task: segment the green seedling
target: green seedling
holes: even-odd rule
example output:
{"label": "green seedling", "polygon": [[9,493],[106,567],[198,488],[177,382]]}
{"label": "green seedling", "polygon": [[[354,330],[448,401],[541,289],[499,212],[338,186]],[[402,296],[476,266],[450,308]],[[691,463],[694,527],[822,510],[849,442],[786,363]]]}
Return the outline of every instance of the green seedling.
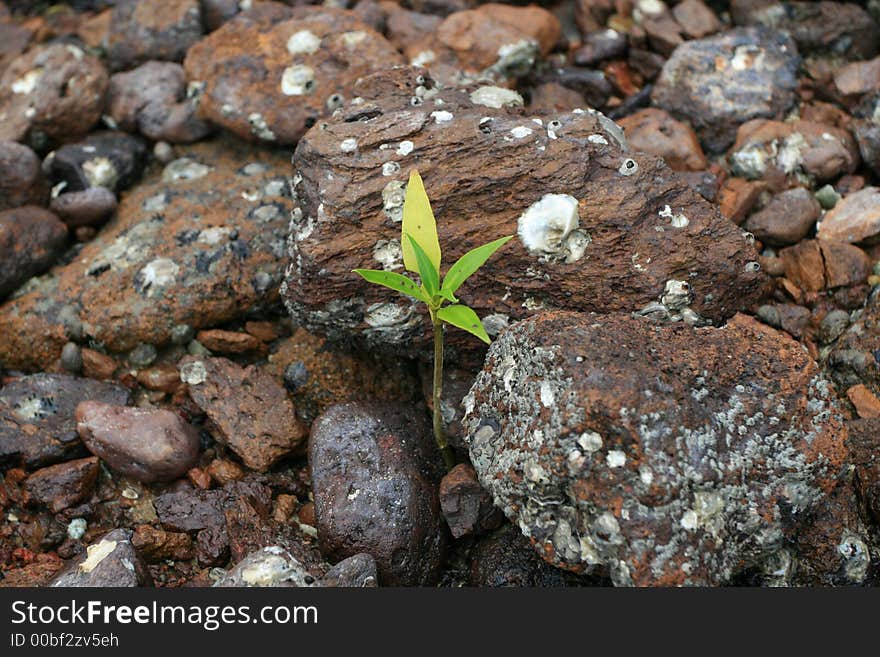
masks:
{"label": "green seedling", "polygon": [[359,269],[353,271],[369,282],[386,287],[425,303],[431,319],[434,339],[433,402],[433,433],[448,468],[454,466],[454,455],[447,442],[440,411],[441,407],[443,360],[443,327],[445,323],[467,331],[488,344],[490,340],[481,321],[473,309],[460,303],[455,294],[462,284],[484,264],[492,255],[514,236],[507,236],[472,250],[461,257],[447,272],[441,284],[441,255],[436,222],[419,172],[412,170],[407,187],[403,211],[401,245],[405,270],[418,274],[420,283],[396,272]]}

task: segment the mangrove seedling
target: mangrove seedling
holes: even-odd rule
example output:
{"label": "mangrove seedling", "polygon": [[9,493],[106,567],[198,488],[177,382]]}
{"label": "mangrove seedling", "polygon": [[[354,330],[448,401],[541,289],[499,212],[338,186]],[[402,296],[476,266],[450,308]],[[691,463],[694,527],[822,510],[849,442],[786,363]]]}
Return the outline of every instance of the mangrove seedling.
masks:
{"label": "mangrove seedling", "polygon": [[432,324],[434,349],[433,387],[432,391],[434,436],[448,468],[454,467],[454,455],[448,444],[442,421],[441,406],[443,359],[443,324],[447,323],[464,330],[489,344],[490,340],[481,321],[473,309],[459,302],[455,294],[462,284],[484,264],[493,254],[514,236],[507,236],[472,250],[462,256],[447,272],[441,284],[441,254],[436,223],[422,180],[417,170],[410,172],[403,209],[401,246],[405,270],[419,275],[420,283],[394,271],[357,269],[353,271],[369,282],[389,288],[426,304]]}

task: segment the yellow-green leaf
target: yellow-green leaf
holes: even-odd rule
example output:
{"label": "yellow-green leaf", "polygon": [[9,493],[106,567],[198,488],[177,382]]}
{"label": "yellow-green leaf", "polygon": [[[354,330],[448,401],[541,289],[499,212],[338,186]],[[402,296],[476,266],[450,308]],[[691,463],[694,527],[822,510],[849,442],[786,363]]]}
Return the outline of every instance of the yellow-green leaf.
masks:
{"label": "yellow-green leaf", "polygon": [[405,276],[393,272],[378,270],[371,270],[357,269],[353,271],[361,276],[369,282],[383,286],[417,299],[426,303],[430,303],[430,299],[419,285]]}
{"label": "yellow-green leaf", "polygon": [[415,252],[405,235],[411,235],[420,245],[437,271],[440,272],[441,253],[435,220],[423,182],[417,170],[412,170],[410,176],[406,191],[403,213],[401,242],[404,265],[407,270],[418,273],[418,264]]}
{"label": "yellow-green leaf", "polygon": [[463,305],[451,305],[439,309],[436,316],[443,321],[469,332],[482,340],[488,344],[491,342],[480,319],[472,309]]}

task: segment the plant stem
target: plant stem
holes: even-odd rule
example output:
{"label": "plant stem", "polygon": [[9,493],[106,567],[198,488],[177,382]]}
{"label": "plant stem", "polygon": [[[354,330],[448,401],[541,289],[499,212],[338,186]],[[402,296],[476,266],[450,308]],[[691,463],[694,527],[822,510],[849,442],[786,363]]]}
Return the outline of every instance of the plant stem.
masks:
{"label": "plant stem", "polygon": [[443,424],[441,409],[443,362],[443,324],[432,310],[431,316],[434,338],[434,360],[432,405],[433,409],[433,430],[436,443],[442,454],[446,466],[448,470],[452,469],[456,463],[453,451],[448,443]]}

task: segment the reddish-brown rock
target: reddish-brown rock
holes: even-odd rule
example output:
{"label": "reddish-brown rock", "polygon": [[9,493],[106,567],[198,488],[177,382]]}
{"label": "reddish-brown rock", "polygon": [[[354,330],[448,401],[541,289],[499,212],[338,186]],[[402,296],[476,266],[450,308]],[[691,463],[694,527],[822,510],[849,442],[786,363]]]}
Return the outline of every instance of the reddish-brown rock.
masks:
{"label": "reddish-brown rock", "polygon": [[860,95],[874,91],[880,90],[880,56],[868,61],[853,62],[838,69],[834,75],[834,83],[838,91],[844,96],[855,95]]}
{"label": "reddish-brown rock", "polygon": [[699,171],[707,169],[708,163],[694,131],[685,123],[676,120],[664,110],[653,108],[646,108],[626,117],[619,122],[625,132],[629,145],[633,150],[645,152],[663,158],[672,169],[680,171]]}
{"label": "reddish-brown rock", "polygon": [[749,317],[738,314],[722,329],[656,324],[621,314],[600,317],[556,311],[531,318],[507,330],[491,347],[484,368],[466,400],[468,436],[472,461],[483,485],[548,563],[581,572],[607,565],[615,585],[719,584],[769,553],[781,547],[810,509],[832,490],[844,465],[846,432],[833,388],[799,343]]}
{"label": "reddish-brown rock", "polygon": [[871,273],[871,260],[860,248],[841,242],[821,240],[804,240],[793,246],[782,249],[779,253],[786,277],[803,291],[818,291],[863,283]]}
{"label": "reddish-brown rock", "polygon": [[103,109],[109,76],[100,61],[75,45],[58,43],[34,48],[11,62],[0,78],[0,139],[21,141],[30,135],[37,136],[42,135],[54,139],[69,139],[73,136],[84,134],[99,120]]}
{"label": "reddish-brown rock", "polygon": [[197,340],[210,351],[222,354],[237,354],[264,350],[264,344],[256,337],[247,333],[216,329],[198,331]]}
{"label": "reddish-brown rock", "polygon": [[[468,250],[508,234],[519,236],[461,289],[462,298],[486,320],[490,333],[541,308],[562,308],[600,312],[640,310],[663,294],[668,282],[686,275],[693,294],[693,312],[716,322],[757,300],[765,280],[756,263],[757,253],[746,237],[656,157],[630,153],[624,148],[620,128],[597,112],[580,110],[545,121],[528,119],[520,110],[489,107],[480,93],[444,89],[414,108],[410,101],[422,75],[418,70],[400,69],[364,79],[354,92],[364,100],[304,136],[294,156],[299,207],[291,224],[291,261],[283,292],[295,320],[307,329],[335,338],[356,336],[371,346],[392,345],[418,354],[430,339],[429,323],[418,308],[401,296],[363,282],[350,271],[358,267],[402,270],[399,253],[400,225],[405,183],[411,170],[420,169],[437,218],[445,263],[452,263]],[[480,345],[461,331],[447,333],[452,348],[473,352]]]}
{"label": "reddish-brown rock", "polygon": [[155,528],[149,525],[138,525],[134,529],[131,541],[133,546],[148,563],[157,563],[168,559],[175,560],[188,560],[193,558],[194,550],[191,538],[186,533],[170,532]]}
{"label": "reddish-brown rock", "polygon": [[334,9],[305,7],[294,10],[276,3],[262,3],[230,20],[189,50],[185,66],[189,80],[205,85],[199,105],[199,115],[247,139],[290,144],[296,142],[309,127],[330,114],[351,96],[351,87],[355,80],[376,70],[404,63],[402,57],[389,42],[350,12]]}
{"label": "reddish-brown rock", "polygon": [[743,227],[764,243],[771,245],[787,245],[796,243],[808,235],[821,213],[821,207],[812,194],[806,188],[798,187],[777,194],[760,210],[749,217]]}
{"label": "reddish-brown rock", "polygon": [[737,132],[737,138],[730,155],[731,168],[734,174],[750,179],[763,179],[775,190],[783,189],[798,182],[798,176],[805,176],[808,180],[820,183],[835,180],[843,174],[855,172],[860,160],[857,145],[849,132],[832,126],[805,121],[785,122],[759,119],[743,124]]}
{"label": "reddish-brown rock", "polygon": [[767,187],[762,181],[749,181],[743,178],[733,177],[728,177],[724,182],[720,190],[718,200],[721,213],[737,225],[742,224]]}
{"label": "reddish-brown rock", "polygon": [[115,216],[76,258],[0,309],[0,361],[13,368],[40,369],[53,363],[68,340],[94,339],[112,352],[130,351],[140,343],[160,345],[169,341],[175,326],[186,324],[196,329],[229,321],[249,309],[275,302],[283,273],[284,239],[292,206],[288,189],[288,157],[235,142],[220,140],[179,149],[179,157],[123,197]]}
{"label": "reddish-brown rock", "polygon": [[492,499],[480,485],[474,470],[469,464],[458,464],[444,476],[440,483],[439,496],[441,510],[454,539],[467,535],[484,533],[498,527],[502,523],[503,515],[494,505]]}
{"label": "reddish-brown rock", "polygon": [[880,417],[880,399],[863,384],[858,384],[847,389],[846,393],[847,397],[853,405],[856,410],[857,415],[861,418],[876,418]]}
{"label": "reddish-brown rock", "polygon": [[2,141],[0,145],[0,211],[27,205],[44,205],[49,195],[49,189],[42,175],[40,160],[34,152],[26,146],[13,141]]}
{"label": "reddish-brown rock", "polygon": [[722,24],[713,10],[706,6],[702,0],[684,0],[674,5],[672,12],[675,19],[687,36],[696,39],[703,38],[722,30]]}
{"label": "reddish-brown rock", "polygon": [[818,236],[824,239],[841,241],[851,243],[874,244],[880,239],[880,187],[866,187],[858,191],[848,194],[826,213],[818,229]]}
{"label": "reddish-brown rock", "polygon": [[87,401],[78,405],[76,411],[77,430],[87,449],[103,460],[111,470],[146,483],[173,480],[185,474],[198,458],[200,443],[198,431],[175,413],[169,410],[120,406],[91,401]]}
{"label": "reddish-brown rock", "polygon": [[264,472],[281,459],[296,452],[306,441],[308,429],[297,417],[294,407],[285,390],[277,381],[256,366],[243,367],[223,358],[196,359],[188,357],[180,366],[182,380],[188,384],[190,397],[207,416],[215,438],[236,453],[248,468]]}
{"label": "reddish-brown rock", "polygon": [[45,506],[54,514],[87,499],[91,495],[100,469],[98,459],[93,456],[49,466],[36,471],[24,481],[23,486],[31,502]]}

